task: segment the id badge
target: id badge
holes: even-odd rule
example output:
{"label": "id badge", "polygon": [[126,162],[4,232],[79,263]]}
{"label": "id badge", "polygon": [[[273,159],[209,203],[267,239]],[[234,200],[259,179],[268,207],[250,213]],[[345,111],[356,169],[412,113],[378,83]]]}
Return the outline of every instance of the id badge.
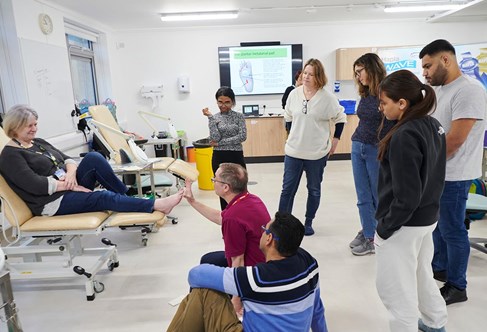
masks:
{"label": "id badge", "polygon": [[53,175],[55,179],[60,180],[66,175],[66,171],[65,173],[64,169],[57,169],[54,174],[55,175]]}

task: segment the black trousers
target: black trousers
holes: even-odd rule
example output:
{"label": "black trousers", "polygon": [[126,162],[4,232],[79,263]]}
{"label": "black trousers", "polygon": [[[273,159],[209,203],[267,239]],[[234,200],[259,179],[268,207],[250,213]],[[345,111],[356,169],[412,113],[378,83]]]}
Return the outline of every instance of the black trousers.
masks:
{"label": "black trousers", "polygon": [[[246,168],[246,165],[244,159],[243,151],[228,151],[214,150],[212,158],[212,167],[214,174],[215,174],[221,163],[233,163],[238,164]],[[220,199],[221,210],[225,209],[227,202],[221,198]]]}
{"label": "black trousers", "polygon": [[200,260],[200,264],[210,264],[222,267],[228,267],[228,262],[226,257],[224,251],[216,251],[214,252],[210,252],[202,256]]}

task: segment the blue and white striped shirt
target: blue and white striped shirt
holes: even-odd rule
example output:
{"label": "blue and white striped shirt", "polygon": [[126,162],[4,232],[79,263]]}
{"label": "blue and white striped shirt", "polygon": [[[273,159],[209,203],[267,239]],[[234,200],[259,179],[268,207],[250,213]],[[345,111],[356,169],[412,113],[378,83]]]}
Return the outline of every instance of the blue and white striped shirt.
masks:
{"label": "blue and white striped shirt", "polygon": [[243,326],[245,332],[260,331],[267,331],[300,332],[309,330],[323,332],[327,331],[323,305],[320,297],[319,278],[319,270],[317,262],[308,252],[300,248],[296,254],[281,260],[265,262],[252,267],[225,268],[207,264],[200,265],[192,269],[189,274],[189,283],[192,288],[208,288],[234,295],[240,296],[244,307]]}

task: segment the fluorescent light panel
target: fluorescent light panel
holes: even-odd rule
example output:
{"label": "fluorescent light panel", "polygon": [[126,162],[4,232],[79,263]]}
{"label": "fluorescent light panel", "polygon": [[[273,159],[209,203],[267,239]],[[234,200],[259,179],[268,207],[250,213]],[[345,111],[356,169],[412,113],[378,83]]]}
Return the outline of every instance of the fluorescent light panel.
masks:
{"label": "fluorescent light panel", "polygon": [[405,12],[409,12],[432,11],[445,11],[458,9],[462,7],[464,5],[456,4],[446,4],[444,5],[434,5],[412,6],[388,6],[384,8],[384,12],[392,13]]}
{"label": "fluorescent light panel", "polygon": [[205,20],[228,19],[234,19],[238,17],[239,12],[237,10],[233,11],[222,11],[200,12],[191,12],[169,13],[161,13],[161,21],[186,21]]}

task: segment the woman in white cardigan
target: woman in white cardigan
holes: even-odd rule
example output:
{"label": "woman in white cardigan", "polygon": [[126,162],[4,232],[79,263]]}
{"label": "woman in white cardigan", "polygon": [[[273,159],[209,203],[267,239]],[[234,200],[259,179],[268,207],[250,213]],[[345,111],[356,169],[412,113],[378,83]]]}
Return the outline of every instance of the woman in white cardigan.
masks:
{"label": "woman in white cardigan", "polygon": [[[283,184],[278,211],[291,213],[295,196],[304,170],[306,174],[308,193],[305,218],[305,235],[313,235],[312,222],[320,203],[321,193],[321,184],[327,160],[335,151],[346,121],[346,117],[343,107],[339,105],[338,99],[334,95],[324,88],[327,80],[322,63],[316,59],[311,59],[306,62],[302,74],[303,85],[293,90],[290,94],[287,101],[284,114],[286,122],[293,122],[285,147],[285,154]],[[335,131],[332,138],[330,130],[330,122],[335,125]]]}

